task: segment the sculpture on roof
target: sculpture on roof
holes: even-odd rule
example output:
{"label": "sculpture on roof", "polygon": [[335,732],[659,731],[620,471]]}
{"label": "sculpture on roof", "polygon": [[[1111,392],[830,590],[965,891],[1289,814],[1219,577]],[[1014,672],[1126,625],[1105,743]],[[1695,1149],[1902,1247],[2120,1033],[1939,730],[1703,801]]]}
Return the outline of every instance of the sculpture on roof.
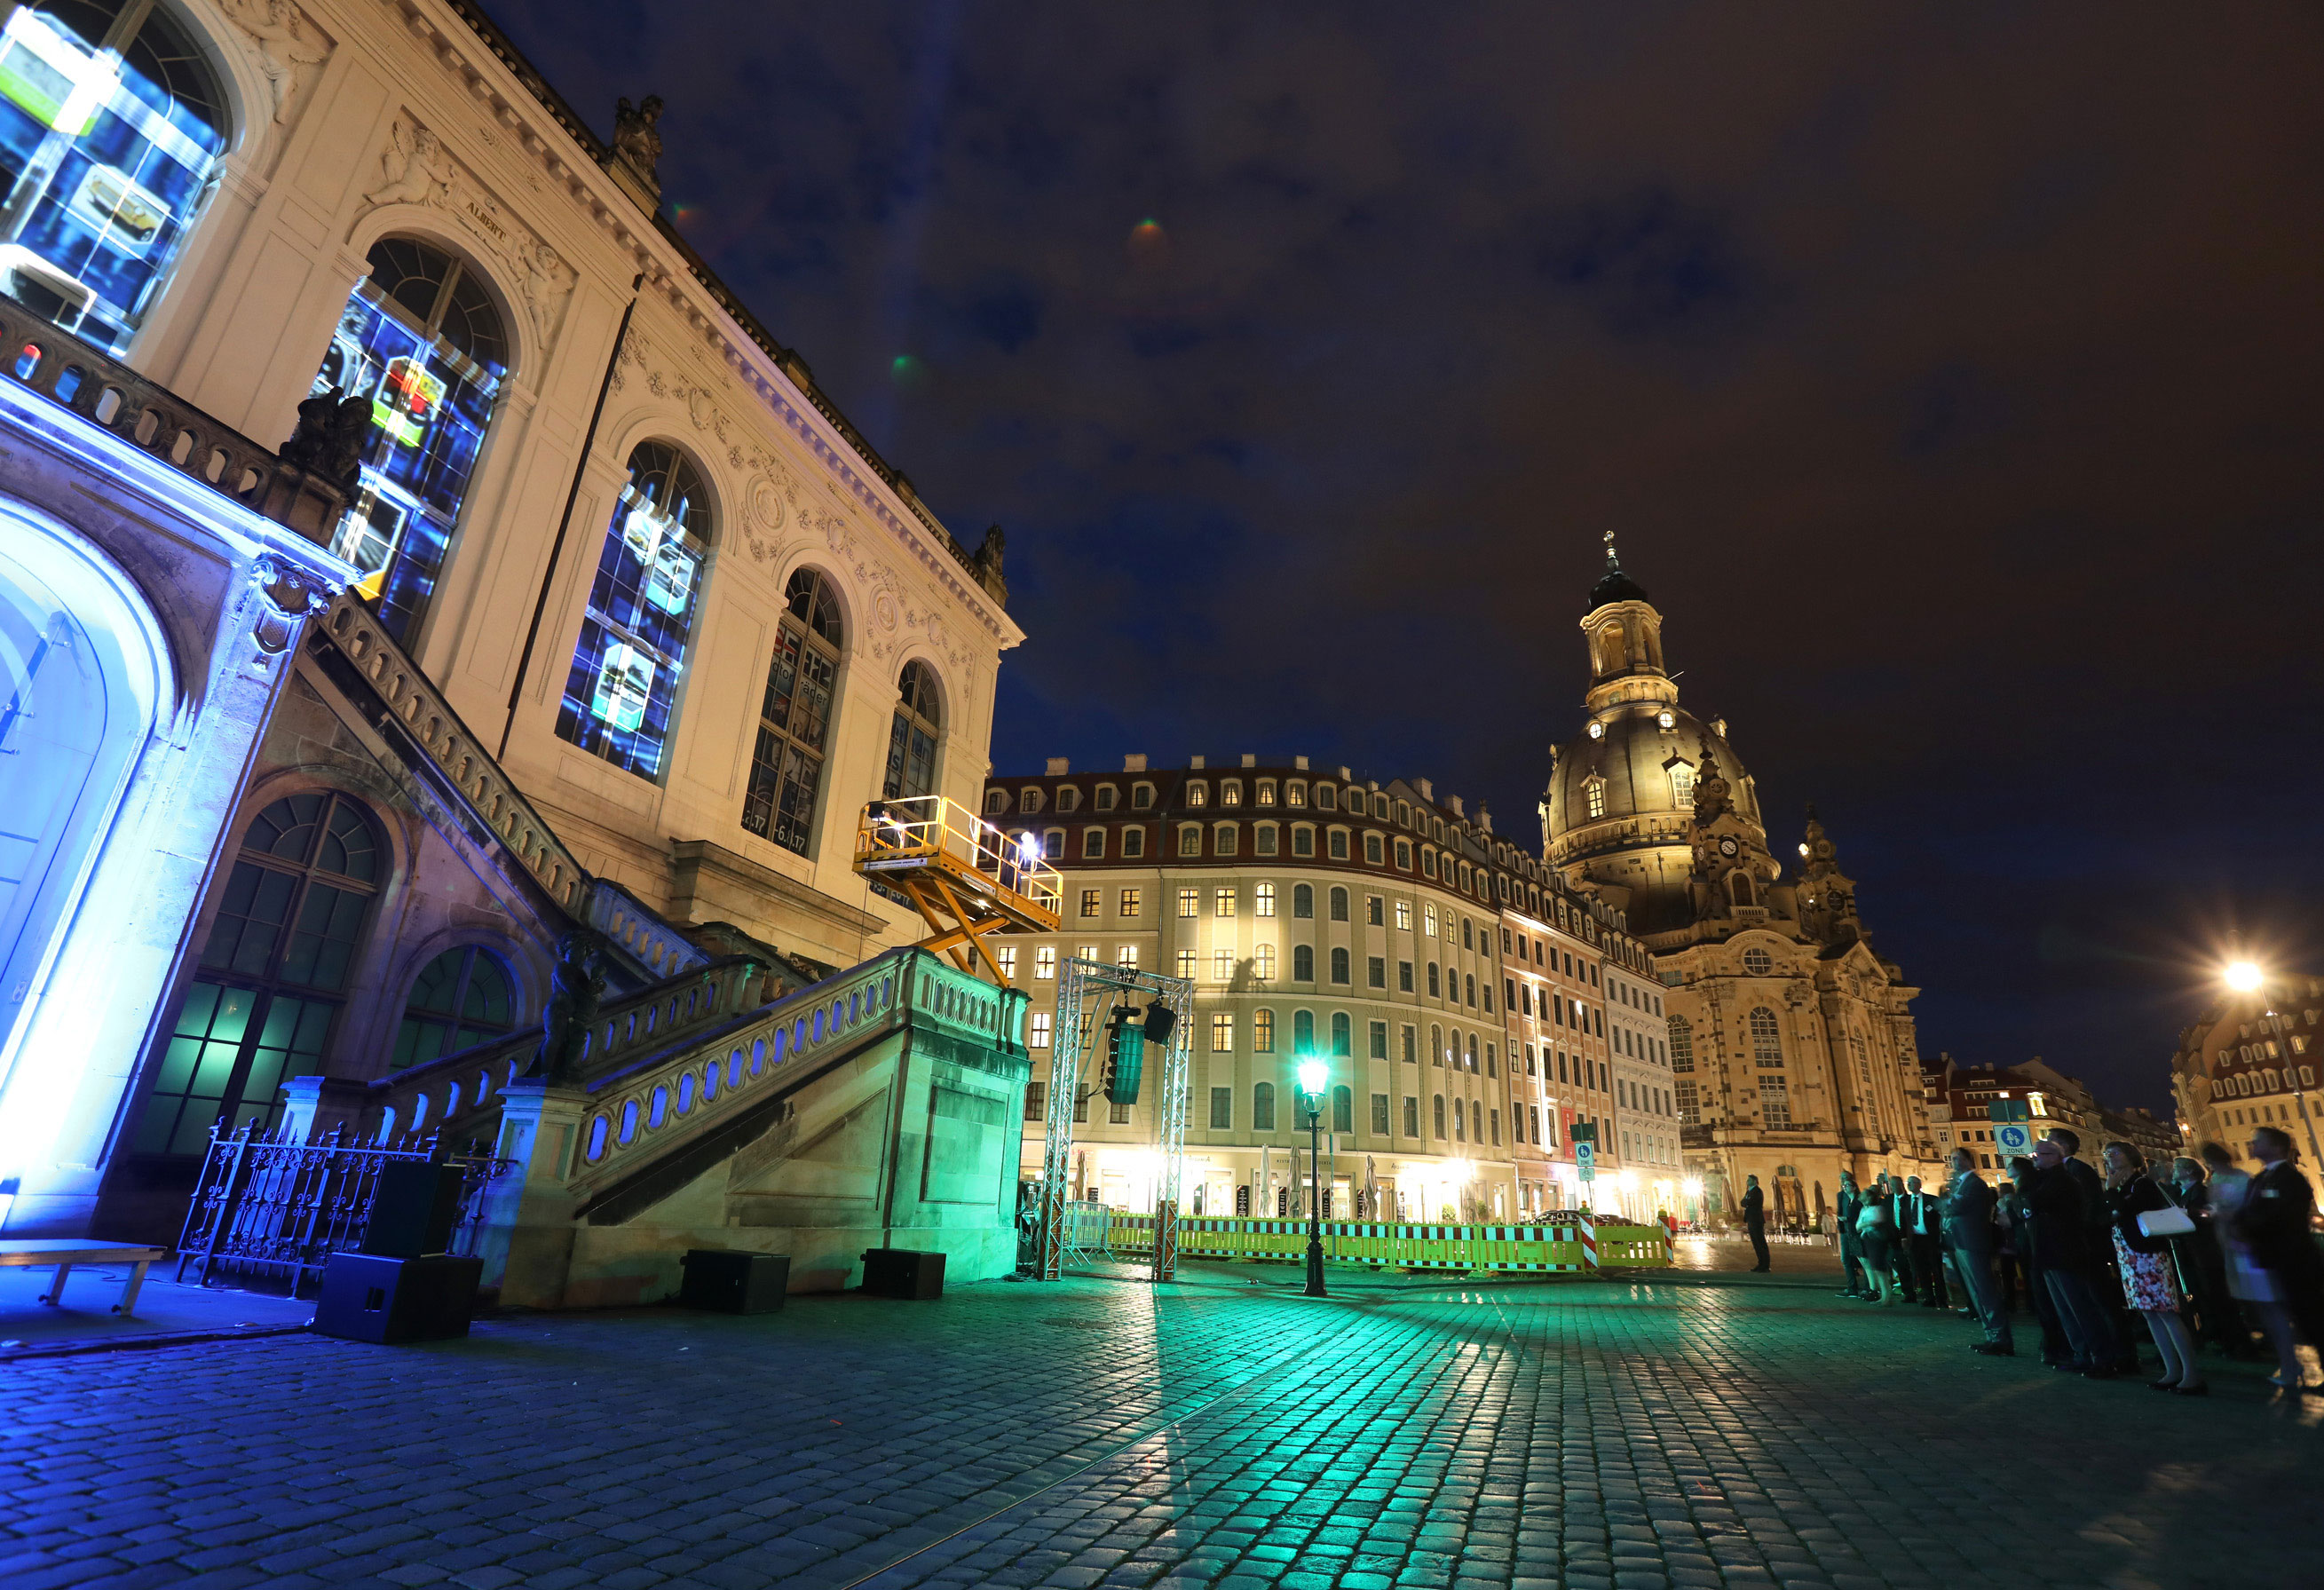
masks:
{"label": "sculpture on roof", "polygon": [[650,94],[636,106],[625,97],[618,99],[613,143],[614,154],[650,187],[659,187],[656,167],[663,147],[657,125],[665,106],[660,96]]}

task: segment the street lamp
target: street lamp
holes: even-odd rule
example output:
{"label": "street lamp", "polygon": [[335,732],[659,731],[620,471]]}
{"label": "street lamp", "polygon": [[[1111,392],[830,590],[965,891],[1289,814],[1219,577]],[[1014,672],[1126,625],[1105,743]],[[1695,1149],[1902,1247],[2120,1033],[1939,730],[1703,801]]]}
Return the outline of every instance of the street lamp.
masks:
{"label": "street lamp", "polygon": [[2268,1033],[2276,1040],[2278,1058],[2283,1061],[2283,1076],[2293,1092],[2296,1109],[2303,1123],[2310,1149],[2311,1162],[2324,1165],[2324,1149],[2319,1149],[2313,1118],[2305,1104],[2305,1095],[2284,1028],[2283,1020],[2265,994],[2266,979],[2263,969],[2253,961],[2238,960],[2227,965],[2223,977],[2231,992],[2258,995],[2265,1008],[2264,1017]]}
{"label": "street lamp", "polygon": [[1303,1059],[1297,1067],[1297,1077],[1305,1099],[1311,1131],[1309,1209],[1309,1239],[1306,1253],[1305,1296],[1327,1297],[1324,1280],[1323,1247],[1320,1234],[1320,1189],[1315,1184],[1319,1178],[1320,1131],[1320,1111],[1330,1069],[1323,1060],[1311,1056]]}

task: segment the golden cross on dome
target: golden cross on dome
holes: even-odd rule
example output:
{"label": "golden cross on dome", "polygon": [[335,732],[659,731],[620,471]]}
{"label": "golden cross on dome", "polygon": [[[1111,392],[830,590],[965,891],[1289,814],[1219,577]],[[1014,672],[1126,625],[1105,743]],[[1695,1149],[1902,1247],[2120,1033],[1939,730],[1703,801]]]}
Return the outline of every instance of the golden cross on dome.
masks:
{"label": "golden cross on dome", "polygon": [[1607,559],[1609,566],[1618,566],[1618,559],[1615,544],[1616,532],[1610,528],[1603,533]]}

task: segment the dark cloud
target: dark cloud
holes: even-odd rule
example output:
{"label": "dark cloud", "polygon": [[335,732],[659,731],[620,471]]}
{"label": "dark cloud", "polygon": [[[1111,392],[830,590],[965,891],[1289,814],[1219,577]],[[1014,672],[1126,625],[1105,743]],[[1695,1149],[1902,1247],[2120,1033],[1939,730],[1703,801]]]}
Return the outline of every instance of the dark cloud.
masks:
{"label": "dark cloud", "polygon": [[1582,678],[1575,622],[1607,528],[1661,606],[1689,704],[1728,716],[1780,831],[1813,799],[1858,876],[1877,943],[1921,983],[1924,1042],[1981,1060],[2040,1053],[2108,1089],[2161,1103],[2163,1065],[2224,936],[2240,929],[2315,966],[2317,715],[2318,367],[2324,363],[2318,14],[2307,6],[2022,5],[960,6],[508,2],[495,14],[603,131],[615,94],[667,94],[665,179],[695,242],[956,527],[1007,524],[1016,611],[1032,639],[1004,663],[994,761],[1296,751],[1489,799],[1502,827],[1531,837],[1546,745],[1572,733]]}

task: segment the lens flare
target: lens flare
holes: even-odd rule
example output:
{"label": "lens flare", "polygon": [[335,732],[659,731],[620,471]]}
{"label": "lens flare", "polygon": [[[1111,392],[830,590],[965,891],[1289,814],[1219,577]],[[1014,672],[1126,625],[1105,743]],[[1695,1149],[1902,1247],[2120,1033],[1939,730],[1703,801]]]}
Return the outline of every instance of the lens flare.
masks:
{"label": "lens flare", "polygon": [[2236,960],[2225,968],[2225,981],[2231,990],[2241,993],[2251,993],[2258,990],[2264,979],[2262,970],[2255,963],[2246,960]]}

